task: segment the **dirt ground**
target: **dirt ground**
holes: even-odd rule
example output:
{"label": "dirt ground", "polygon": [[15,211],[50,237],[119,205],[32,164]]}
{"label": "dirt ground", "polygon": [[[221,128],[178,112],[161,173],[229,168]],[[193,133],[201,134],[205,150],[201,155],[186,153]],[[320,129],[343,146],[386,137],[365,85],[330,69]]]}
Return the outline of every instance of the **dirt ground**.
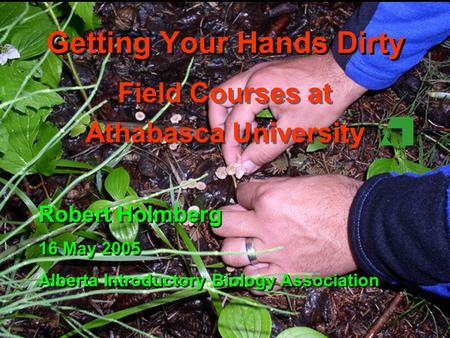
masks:
{"label": "dirt ground", "polygon": [[[118,82],[123,81],[140,81],[149,87],[162,81],[169,85],[182,79],[190,58],[178,50],[172,55],[167,55],[158,41],[158,32],[179,30],[184,35],[211,36],[228,35],[235,37],[238,31],[256,31],[261,34],[296,36],[307,31],[330,38],[340,29],[357,5],[353,3],[244,3],[211,2],[203,3],[97,3],[96,10],[102,21],[102,30],[112,30],[117,34],[150,36],[157,51],[148,61],[141,61],[125,56],[112,56],[94,104],[107,100],[107,104],[97,112],[96,119],[106,122],[135,122],[136,103],[130,97],[124,105],[118,102]],[[433,301],[413,291],[385,287],[379,288],[310,288],[291,291],[304,297],[288,299],[284,296],[259,297],[258,301],[278,308],[299,312],[295,317],[272,313],[274,336],[288,327],[306,325],[316,329],[331,337],[363,337],[394,301],[392,312],[382,326],[374,328],[376,337],[424,337],[443,336],[447,333],[450,310],[438,301]],[[169,186],[169,177],[175,170],[181,179],[200,176],[207,171],[207,189],[202,192],[184,192],[187,203],[215,209],[234,200],[234,186],[231,179],[220,180],[213,174],[217,167],[224,165],[219,147],[213,143],[180,145],[175,151],[163,144],[136,145],[121,163],[132,176],[132,185],[139,195],[146,195]],[[346,175],[364,181],[369,164],[376,158],[393,156],[388,148],[379,146],[378,128],[369,126],[360,148],[352,149],[346,144],[333,144],[323,151],[306,154],[306,145],[296,145],[288,152],[256,173],[255,177],[316,175],[330,173]],[[218,336],[215,316],[208,296],[201,296],[139,313],[126,319],[126,323],[157,336],[172,337],[209,337]],[[391,89],[369,93],[350,107],[342,120],[352,124],[379,121],[393,112],[406,111],[411,105],[426,71],[426,65],[420,64]],[[260,62],[282,58],[286,56],[238,55],[230,48],[222,55],[197,55],[185,91],[195,81],[204,81],[212,87]],[[72,275],[112,273],[142,273],[150,271],[184,275],[190,274],[183,260],[176,258],[169,261],[165,260],[136,264],[92,263],[88,265],[75,262],[57,265],[52,271]],[[102,295],[69,304],[105,314],[148,301],[161,295]],[[117,145],[85,144],[84,135],[64,140],[64,158],[95,164],[108,156]],[[172,105],[156,124],[161,127],[170,125],[169,117],[177,113],[182,116],[181,125],[195,128],[208,125],[206,105],[197,104],[186,99],[183,103]],[[44,320],[22,320],[21,325],[22,332],[33,332],[34,337],[57,337],[68,330],[58,324],[57,315],[46,309],[36,309],[36,313],[50,319]],[[84,55],[73,57],[82,82],[87,84],[95,81],[103,57]],[[416,124],[421,126],[427,118],[440,127],[449,108],[434,102],[422,102],[417,107]],[[186,228],[199,250],[220,250],[220,241],[206,226]],[[83,102],[75,91],[64,94],[66,103],[55,110],[51,118],[61,128]],[[84,209],[91,203],[95,188],[91,182],[78,186],[63,203]],[[139,236],[143,249],[163,247],[163,243],[146,227],[142,227]],[[103,337],[131,337],[130,332],[119,326],[109,325],[94,332]],[[50,194],[66,183],[67,176],[55,175],[45,179],[46,188]],[[158,104],[141,104],[139,108],[148,120],[163,106]],[[23,187],[37,204],[45,197],[42,189]],[[440,166],[444,156],[438,150],[428,165]],[[434,57],[449,59],[449,49],[440,48],[434,51]],[[162,227],[169,240],[176,241],[176,234],[171,226]],[[27,184],[37,187],[39,177],[30,177]],[[206,265],[220,262],[220,258],[204,258]],[[72,313],[82,323],[88,320],[83,313]],[[73,84],[68,72],[63,77],[63,85]],[[9,205],[9,213],[18,213],[20,205]],[[413,159],[418,153],[413,148],[408,155]],[[236,294],[251,295],[247,292],[237,290]],[[110,236],[106,226],[101,231]]]}

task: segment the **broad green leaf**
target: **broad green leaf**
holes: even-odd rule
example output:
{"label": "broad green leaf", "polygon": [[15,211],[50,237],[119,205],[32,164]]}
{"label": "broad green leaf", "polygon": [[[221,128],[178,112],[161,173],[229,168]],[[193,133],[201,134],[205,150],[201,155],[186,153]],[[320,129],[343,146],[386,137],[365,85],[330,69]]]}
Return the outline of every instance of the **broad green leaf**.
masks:
{"label": "broad green leaf", "polygon": [[124,222],[119,222],[118,212],[116,211],[112,213],[111,222],[109,225],[110,230],[112,234],[118,241],[125,242],[133,242],[137,236],[138,230],[138,223],[134,222],[128,222],[126,216],[122,221]]}
{"label": "broad green leaf", "polygon": [[323,143],[319,141],[319,137],[317,136],[316,136],[313,141],[313,142],[308,144],[306,151],[307,152],[313,152],[318,151],[324,149],[328,147],[328,145],[327,143]]}
{"label": "broad green leaf", "polygon": [[75,13],[83,20],[87,31],[88,30],[93,30],[99,26],[99,21],[97,17],[94,12],[94,10],[95,2],[69,2],[70,6],[74,7],[76,3]]}
{"label": "broad green leaf", "polygon": [[130,180],[128,172],[123,168],[117,168],[112,170],[110,174],[107,177],[105,181],[105,188],[106,190],[114,200],[119,200],[124,198],[129,186]]}
{"label": "broad green leaf", "polygon": [[[31,108],[38,110],[45,107],[51,107],[60,104],[64,102],[61,96],[55,92],[33,94],[31,97],[30,94],[36,91],[48,89],[48,87],[30,78],[20,96],[24,98],[14,103],[13,106],[18,110],[25,113],[29,113]],[[23,71],[23,68],[18,68],[16,64],[9,65],[0,67],[0,101],[6,101],[14,99],[27,73]]]}
{"label": "broad green leaf", "polygon": [[61,78],[62,66],[62,62],[54,53],[50,53],[42,65],[42,73],[41,82],[53,88],[57,88],[59,84]]}
{"label": "broad green leaf", "polygon": [[89,115],[85,115],[74,127],[71,131],[69,135],[72,137],[76,137],[85,132],[87,128],[90,124],[90,117]]}
{"label": "broad green leaf", "polygon": [[[53,237],[51,240],[56,242],[58,246],[58,247],[62,248],[65,242],[70,243],[74,242],[78,239],[77,238],[73,233],[69,232],[65,232],[61,234]],[[58,229],[64,225],[59,223],[54,223],[51,227],[50,225],[49,231],[53,231]]]}
{"label": "broad green leaf", "polygon": [[[9,134],[8,133],[7,129],[2,125],[0,125],[0,152],[3,152],[7,149],[4,149],[8,143]],[[1,113],[0,115],[1,117]]]}
{"label": "broad green leaf", "polygon": [[[18,72],[23,74],[23,76],[27,75],[38,62],[37,60],[29,60],[25,61],[21,60],[13,60],[11,66]],[[42,68],[37,68],[33,75],[33,78],[39,79],[42,75]]]}
{"label": "broad green leaf", "polygon": [[430,169],[418,163],[413,162],[405,159],[399,158],[398,161],[399,169],[399,173],[405,173],[409,172],[413,173],[422,174],[427,172],[431,170]]}
{"label": "broad green leaf", "polygon": [[417,173],[421,174],[426,172],[430,170],[430,169],[422,165],[405,159],[400,158],[398,159],[392,158],[390,159],[378,159],[373,162],[369,167],[367,175],[367,179],[377,175],[392,172],[403,174],[408,172]]}
{"label": "broad green leaf", "polygon": [[[267,309],[250,305],[243,302],[234,300],[224,308],[219,316],[218,327],[220,333],[223,338],[228,338],[251,337],[257,338],[270,337],[272,326],[272,322],[269,311]],[[242,298],[248,301],[257,303],[257,302],[249,298]]]}
{"label": "broad green leaf", "polygon": [[26,8],[26,4],[23,2],[4,2],[0,3],[0,28],[6,27],[7,26],[11,24],[24,12]]}
{"label": "broad green leaf", "polygon": [[103,210],[109,207],[110,207],[113,202],[106,200],[97,200],[90,205],[88,209],[91,210],[95,211],[99,210]]}
{"label": "broad green leaf", "polygon": [[[56,144],[45,152],[36,163],[35,165],[37,172],[41,173],[47,176],[49,176],[53,174],[56,167],[57,161],[61,158],[62,154],[62,145],[59,140]],[[54,135],[58,133],[58,129],[50,122],[46,122],[41,125],[39,131],[38,138],[33,151],[34,155],[37,155],[40,150],[47,144]]]}
{"label": "broad green leaf", "polygon": [[[44,146],[57,131],[57,128],[49,122],[41,125],[41,117],[36,113],[32,113],[25,116],[13,111],[4,119],[3,127],[8,131],[8,139],[6,143],[2,144],[0,151],[4,153],[0,160],[0,168],[11,173],[15,174],[29,162]],[[39,172],[45,175],[51,175],[56,165],[56,161],[61,157],[62,151],[62,147],[60,142],[48,150],[29,170],[27,174]]]}
{"label": "broad green leaf", "polygon": [[86,131],[87,128],[86,125],[82,124],[78,124],[73,127],[73,128],[70,132],[70,137],[76,137],[82,134]]}
{"label": "broad green leaf", "polygon": [[390,172],[395,172],[398,166],[396,160],[392,158],[388,159],[384,158],[382,159],[378,159],[373,162],[372,163],[369,167],[367,174],[367,179],[369,179],[374,176]]}
{"label": "broad green leaf", "polygon": [[44,12],[41,8],[35,6],[31,6],[25,18],[38,14],[40,14],[32,18],[24,21],[15,27],[11,32],[8,38],[9,42],[16,48],[18,49],[22,60],[31,58],[44,53],[47,49],[47,39],[50,33],[56,29],[56,27],[50,18],[48,14]]}
{"label": "broad green leaf", "polygon": [[[0,168],[13,174],[17,173],[27,162],[33,158],[33,147],[39,130],[40,120],[40,116],[37,114],[22,115],[12,111],[5,119],[2,126],[7,129],[9,135],[7,144],[3,145],[0,149],[4,154],[2,158],[0,158]],[[31,171],[27,173],[33,173]]]}
{"label": "broad green leaf", "polygon": [[295,328],[290,328],[283,331],[276,337],[279,338],[327,338],[327,336],[326,336],[321,333],[320,332],[308,327],[293,327]]}

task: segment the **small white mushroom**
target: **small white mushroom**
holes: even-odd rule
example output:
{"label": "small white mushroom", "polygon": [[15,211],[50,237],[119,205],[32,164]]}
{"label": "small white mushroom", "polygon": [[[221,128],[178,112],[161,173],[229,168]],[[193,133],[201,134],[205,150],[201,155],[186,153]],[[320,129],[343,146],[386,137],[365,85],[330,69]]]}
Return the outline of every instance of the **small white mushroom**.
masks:
{"label": "small white mushroom", "polygon": [[200,212],[200,208],[196,205],[192,205],[192,206],[188,208],[188,212],[192,210],[198,212]]}
{"label": "small white mushroom", "polygon": [[191,227],[195,224],[189,221],[187,221],[183,223],[183,225]]}
{"label": "small white mushroom", "polygon": [[146,117],[145,113],[141,111],[137,111],[139,112],[136,112],[135,116],[136,120],[141,121],[145,119]]}
{"label": "small white mushroom", "polygon": [[176,124],[177,124],[181,121],[182,117],[180,114],[175,114],[173,115],[172,115],[170,119],[171,123]]}
{"label": "small white mushroom", "polygon": [[236,169],[236,171],[235,175],[237,179],[241,179],[245,174],[245,168],[241,165],[243,164],[239,164]]}
{"label": "small white mushroom", "polygon": [[227,168],[222,166],[222,167],[217,168],[215,172],[215,174],[218,178],[222,180],[226,178],[227,176]]}
{"label": "small white mushroom", "polygon": [[236,174],[236,170],[237,166],[236,163],[231,163],[233,164],[228,165],[226,169],[227,174],[231,176]]}
{"label": "small white mushroom", "polygon": [[197,182],[195,180],[191,178],[192,179],[188,179],[187,183],[187,187],[191,189],[192,189],[196,188]]}
{"label": "small white mushroom", "polygon": [[207,186],[206,185],[204,182],[197,182],[196,186],[196,190],[197,189],[201,191],[205,190]]}
{"label": "small white mushroom", "polygon": [[180,185],[181,189],[186,190],[184,189],[188,189],[188,185],[189,185],[188,181],[184,180],[180,182]]}
{"label": "small white mushroom", "polygon": [[172,143],[169,145],[169,149],[173,150],[173,151],[177,149],[179,145],[179,143]]}

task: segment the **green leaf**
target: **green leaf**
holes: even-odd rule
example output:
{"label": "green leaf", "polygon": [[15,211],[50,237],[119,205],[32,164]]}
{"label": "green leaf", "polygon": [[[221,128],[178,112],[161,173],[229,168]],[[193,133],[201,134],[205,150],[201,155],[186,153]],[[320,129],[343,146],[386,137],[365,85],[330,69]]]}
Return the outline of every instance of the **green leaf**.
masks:
{"label": "green leaf", "polygon": [[[37,172],[41,173],[47,176],[49,176],[53,174],[56,167],[57,161],[61,158],[62,154],[62,145],[59,140],[56,144],[45,152],[36,163],[35,165]],[[34,147],[33,154],[36,155],[50,140],[54,135],[58,133],[58,129],[50,122],[46,122],[40,126],[39,134],[38,135],[38,139]]]}
{"label": "green leaf", "polygon": [[124,198],[130,184],[130,180],[128,172],[123,168],[117,168],[112,170],[105,180],[105,189],[114,200],[119,200]]}
{"label": "green leaf", "polygon": [[[137,236],[138,230],[138,223],[134,222],[128,222],[126,217],[124,217],[123,222],[119,222],[118,211],[114,211],[111,218],[111,222],[109,225],[110,230],[112,234],[118,241],[123,242],[133,242]],[[126,210],[126,207],[123,208]]]}
{"label": "green leaf", "polygon": [[430,169],[418,163],[413,162],[405,159],[399,158],[398,161],[399,169],[399,173],[405,173],[409,172],[413,173],[422,174],[427,172],[431,170]]}
{"label": "green leaf", "polygon": [[398,159],[393,158],[389,159],[378,159],[373,162],[369,167],[367,175],[367,179],[377,175],[392,172],[403,174],[408,172],[417,173],[421,174],[429,171],[430,169],[422,165],[405,159],[400,158]]}
{"label": "green leaf", "polygon": [[[40,116],[37,114],[22,115],[12,111],[5,119],[2,126],[7,129],[9,135],[7,144],[2,144],[0,151],[4,153],[3,157],[0,160],[0,168],[13,174],[17,173],[27,162],[33,158],[33,147],[39,130]],[[27,173],[32,173],[32,170]]]}
{"label": "green leaf", "polygon": [[[62,248],[65,242],[68,243],[76,242],[77,238],[73,233],[69,232],[65,232],[63,233],[53,237],[52,240],[56,242],[58,246],[58,247]],[[58,229],[63,226],[63,224],[55,223],[49,228],[50,232]]]}
{"label": "green leaf", "polygon": [[74,127],[71,131],[69,135],[72,137],[76,137],[84,133],[89,125],[90,125],[90,117],[89,115],[85,115]]}
{"label": "green leaf", "polygon": [[290,328],[283,331],[276,337],[279,338],[327,338],[327,336],[326,336],[321,333],[320,332],[308,327],[293,327],[295,328]]}
{"label": "green leaf", "polygon": [[[269,311],[265,308],[257,307],[247,304],[242,301],[236,301],[234,300],[223,309],[220,315],[218,323],[218,328],[221,335],[224,338],[252,337],[257,338],[270,337],[272,326],[272,322]],[[250,302],[259,303],[249,298],[241,298]]]}
{"label": "green leaf", "polygon": [[319,136],[315,136],[313,142],[308,144],[306,151],[307,152],[313,152],[318,151],[324,149],[328,147],[328,145],[327,143],[323,143],[319,141]]}
{"label": "green leaf", "polygon": [[[9,136],[7,129],[2,125],[0,125],[0,146],[1,144],[3,148],[3,146],[8,144],[8,140]],[[0,115],[1,117],[1,113]]]}
{"label": "green leaf", "polygon": [[257,114],[256,117],[263,118],[272,118],[274,117],[271,111],[269,111],[271,110],[267,108],[265,109],[264,109]]}
{"label": "green leaf", "polygon": [[59,84],[61,78],[62,66],[62,62],[54,53],[50,53],[42,65],[42,71],[43,73],[41,78],[41,82],[53,88],[57,88]]}
{"label": "green leaf", "polygon": [[17,18],[19,16],[24,12],[26,8],[26,4],[23,2],[3,2],[1,3],[0,4],[0,28],[3,28],[13,23]]}
{"label": "green leaf", "polygon": [[388,159],[382,158],[384,159],[378,159],[376,160],[369,166],[367,174],[367,179],[369,179],[374,176],[381,174],[390,172],[394,172],[397,168],[397,163],[395,159],[391,158],[392,159]]}
{"label": "green leaf", "polygon": [[[0,158],[0,168],[13,174],[15,174],[31,160],[44,146],[57,131],[57,128],[49,122],[42,124],[40,114],[34,113],[23,115],[13,111],[4,119],[3,127],[8,131],[8,141],[2,145],[0,151],[4,153],[2,158]],[[62,147],[60,142],[48,150],[29,170],[27,174],[39,172],[45,175],[51,175],[55,168],[57,160],[61,157],[62,151]]]}
{"label": "green leaf", "polygon": [[88,209],[93,211],[102,210],[106,209],[106,208],[110,207],[113,202],[106,200],[97,200],[90,205]]}
{"label": "green leaf", "polygon": [[48,49],[47,40],[50,33],[56,30],[56,27],[48,15],[41,8],[34,6],[30,6],[29,10],[25,18],[38,14],[31,19],[25,21],[13,28],[9,36],[10,43],[19,50],[20,54],[22,60],[34,57],[44,53]]}
{"label": "green leaf", "polygon": [[[55,92],[34,94],[30,96],[33,92],[48,89],[48,87],[30,78],[20,96],[25,98],[18,101],[13,104],[14,108],[25,113],[31,112],[29,108],[34,108],[35,110],[60,104],[64,102],[61,96]],[[24,68],[23,64],[15,63],[0,67],[0,101],[6,101],[14,99],[27,73],[23,70]]]}
{"label": "green leaf", "polygon": [[69,3],[72,8],[76,5],[75,12],[83,21],[85,25],[86,30],[93,30],[99,27],[99,21],[97,17],[94,12],[94,10],[95,2],[69,2]]}

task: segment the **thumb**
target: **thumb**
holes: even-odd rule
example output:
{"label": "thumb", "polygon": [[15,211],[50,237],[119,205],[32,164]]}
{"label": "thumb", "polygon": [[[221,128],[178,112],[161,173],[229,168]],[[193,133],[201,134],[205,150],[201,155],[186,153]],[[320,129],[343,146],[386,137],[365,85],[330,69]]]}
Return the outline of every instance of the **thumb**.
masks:
{"label": "thumb", "polygon": [[255,115],[267,106],[253,101],[253,102],[244,104],[243,103],[237,104],[233,107],[225,123],[225,142],[222,147],[225,160],[228,165],[239,161],[241,153],[241,144],[237,141],[236,136],[241,136],[247,124],[253,125],[255,121]]}
{"label": "thumb", "polygon": [[[253,142],[244,150],[241,157],[241,161],[244,168],[247,174],[250,174],[254,172],[258,169],[264,164],[271,161],[276,158],[281,154],[293,143],[291,137],[289,137],[289,142],[285,144],[278,134],[276,141],[272,143],[257,143]],[[282,129],[285,134],[289,126],[288,122],[282,119],[280,119],[276,127]]]}

